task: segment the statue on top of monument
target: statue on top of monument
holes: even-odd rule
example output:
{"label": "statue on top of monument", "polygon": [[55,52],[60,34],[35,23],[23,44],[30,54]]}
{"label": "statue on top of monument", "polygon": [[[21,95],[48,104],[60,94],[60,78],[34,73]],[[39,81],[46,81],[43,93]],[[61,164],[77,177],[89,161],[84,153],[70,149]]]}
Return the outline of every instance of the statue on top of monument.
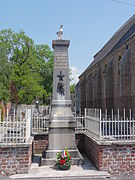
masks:
{"label": "statue on top of monument", "polygon": [[61,25],[58,32],[56,34],[58,35],[58,39],[63,39],[62,35],[63,33],[63,25]]}

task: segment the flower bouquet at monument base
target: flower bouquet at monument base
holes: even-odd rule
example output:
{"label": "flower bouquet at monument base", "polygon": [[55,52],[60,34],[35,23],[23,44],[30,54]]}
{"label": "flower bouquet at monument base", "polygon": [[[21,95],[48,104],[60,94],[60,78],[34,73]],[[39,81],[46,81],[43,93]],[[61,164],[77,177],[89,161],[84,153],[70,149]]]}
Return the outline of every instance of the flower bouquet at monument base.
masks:
{"label": "flower bouquet at monument base", "polygon": [[68,151],[66,147],[65,149],[57,154],[56,153],[57,159],[57,160],[56,164],[59,168],[63,170],[67,170],[70,169],[72,160],[71,161],[71,156]]}

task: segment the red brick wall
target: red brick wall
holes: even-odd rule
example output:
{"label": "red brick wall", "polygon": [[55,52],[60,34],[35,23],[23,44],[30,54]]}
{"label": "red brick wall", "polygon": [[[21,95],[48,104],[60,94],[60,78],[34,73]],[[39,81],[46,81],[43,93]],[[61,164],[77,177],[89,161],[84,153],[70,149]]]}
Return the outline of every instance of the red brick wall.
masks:
{"label": "red brick wall", "polygon": [[90,138],[86,136],[84,136],[84,150],[86,155],[90,158],[97,168],[99,170],[101,169],[102,165],[102,155],[103,151],[101,146],[98,145],[95,141]]}
{"label": "red brick wall", "polygon": [[131,175],[135,174],[135,144],[130,145],[128,144],[119,145],[121,144],[114,145],[116,144],[104,145],[98,144],[97,142],[86,136],[84,138],[84,149],[86,154],[93,162],[97,168],[98,170],[102,170],[107,171],[111,174],[114,175]]}
{"label": "red brick wall", "polygon": [[31,164],[32,154],[32,145],[25,147],[18,146],[20,147],[5,147],[7,148],[0,147],[0,175],[5,175],[7,176],[20,173],[28,173]]}
{"label": "red brick wall", "polygon": [[135,174],[135,145],[112,145],[110,146],[102,146],[103,150],[102,159],[103,162],[101,170],[109,170],[107,171],[111,174],[118,175],[131,175]]}
{"label": "red brick wall", "polygon": [[[48,142],[48,134],[46,135],[35,135],[33,143],[33,153],[36,154],[42,154],[43,150],[45,150],[47,148]],[[84,151],[83,140],[83,136],[84,138],[83,134],[77,134],[76,137],[76,144],[80,152],[83,152]]]}
{"label": "red brick wall", "polygon": [[42,154],[43,150],[47,148],[48,142],[48,135],[35,135],[33,143],[33,153],[36,154]]}

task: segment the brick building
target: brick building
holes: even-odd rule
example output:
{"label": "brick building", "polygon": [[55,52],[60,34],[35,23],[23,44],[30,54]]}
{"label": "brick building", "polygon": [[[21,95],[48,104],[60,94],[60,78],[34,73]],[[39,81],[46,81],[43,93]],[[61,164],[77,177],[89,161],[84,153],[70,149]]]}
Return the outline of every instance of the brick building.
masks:
{"label": "brick building", "polygon": [[121,109],[125,108],[126,110],[132,108],[135,115],[134,105],[135,103],[135,15],[133,15],[112,37],[104,46],[94,57],[93,61],[84,72],[80,75],[79,80],[80,102],[80,109],[89,108],[100,108],[104,109],[106,108],[110,110],[113,108],[115,111],[117,108]]}

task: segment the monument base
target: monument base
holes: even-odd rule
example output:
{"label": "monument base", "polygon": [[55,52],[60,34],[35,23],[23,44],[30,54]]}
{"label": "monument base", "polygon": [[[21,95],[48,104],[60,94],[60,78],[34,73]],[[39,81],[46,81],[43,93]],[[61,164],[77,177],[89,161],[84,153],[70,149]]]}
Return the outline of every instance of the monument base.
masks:
{"label": "monument base", "polygon": [[[48,150],[43,153],[45,156],[46,157],[42,157],[41,160],[41,166],[55,165],[56,163],[57,158],[56,160],[56,154],[61,151],[55,150]],[[68,150],[69,154],[70,153],[72,160],[72,165],[81,165],[83,164],[83,160],[84,160],[78,149],[74,150]]]}
{"label": "monument base", "polygon": [[[50,165],[55,165],[57,156],[55,155],[58,153],[62,151],[66,148],[67,148],[71,156],[72,160],[72,165],[81,165],[83,162],[83,158],[76,146],[75,141],[75,128],[73,127],[74,121],[68,121],[66,124],[62,123],[61,122],[61,127],[56,126],[57,123],[60,124],[61,120],[57,120],[56,122],[57,122],[56,124],[54,123],[54,122],[50,124],[49,133],[49,145],[46,151],[43,152],[43,155],[41,159],[41,166]],[[65,125],[68,125],[68,127],[65,127]]]}

